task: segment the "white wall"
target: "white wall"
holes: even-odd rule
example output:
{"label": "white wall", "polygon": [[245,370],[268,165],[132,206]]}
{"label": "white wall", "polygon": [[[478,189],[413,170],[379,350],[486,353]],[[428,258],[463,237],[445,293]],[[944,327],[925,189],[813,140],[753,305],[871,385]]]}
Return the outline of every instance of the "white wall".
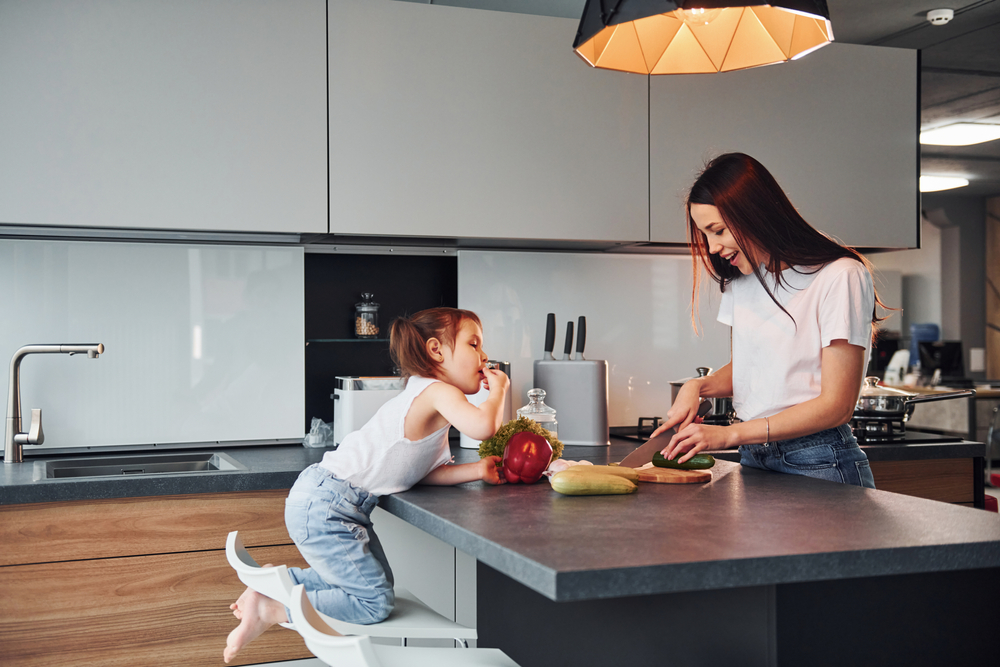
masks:
{"label": "white wall", "polygon": [[[891,272],[898,272],[902,278],[901,302],[887,302],[890,306],[901,307],[903,311],[893,313],[890,319],[891,323],[899,322],[899,329],[904,339],[909,337],[910,323],[932,323],[943,326],[942,279],[942,230],[922,217],[921,222],[921,248],[894,252],[874,253],[867,256],[876,269],[876,284],[884,301],[889,294],[881,291],[882,286],[889,283]],[[957,332],[951,334],[944,327],[941,334],[945,338],[958,338]],[[884,277],[880,275],[883,270],[888,274]]]}
{"label": "white wall", "polygon": [[556,313],[556,356],[561,359],[567,322],[587,317],[586,358],[609,361],[609,422],[611,426],[635,426],[639,417],[664,416],[671,402],[670,381],[690,377],[698,366],[720,367],[730,360],[729,328],[715,321],[720,296],[716,284],[705,281],[700,302],[702,335],[696,335],[691,326],[691,259],[687,256],[641,256],[593,254],[460,251],[459,256],[459,306],[475,311],[483,320],[484,348],[490,358],[511,362],[513,395],[516,409],[527,403],[526,391],[532,387],[533,361],[542,357],[547,312]]}

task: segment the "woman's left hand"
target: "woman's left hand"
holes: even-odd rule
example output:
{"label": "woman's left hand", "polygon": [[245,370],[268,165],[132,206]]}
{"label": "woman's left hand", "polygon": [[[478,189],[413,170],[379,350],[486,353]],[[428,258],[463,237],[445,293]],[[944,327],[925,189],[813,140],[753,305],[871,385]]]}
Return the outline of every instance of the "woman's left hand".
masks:
{"label": "woman's left hand", "polygon": [[502,473],[502,457],[498,456],[488,456],[480,460],[481,472],[481,479],[489,484],[497,485],[507,483]]}
{"label": "woman's left hand", "polygon": [[671,459],[680,454],[684,454],[677,462],[682,463],[688,460],[702,450],[715,450],[726,449],[729,445],[727,427],[710,425],[706,425],[702,423],[690,423],[675,434],[671,439],[669,443],[660,453],[666,458]]}

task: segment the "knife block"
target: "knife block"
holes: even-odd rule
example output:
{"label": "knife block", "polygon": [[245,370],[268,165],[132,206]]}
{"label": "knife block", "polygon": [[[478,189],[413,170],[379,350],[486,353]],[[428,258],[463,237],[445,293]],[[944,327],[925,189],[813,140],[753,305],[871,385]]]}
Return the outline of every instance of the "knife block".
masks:
{"label": "knife block", "polygon": [[534,364],[534,380],[532,386],[543,389],[546,393],[544,400],[545,404],[555,409],[558,423],[558,437],[565,445],[584,446],[609,446],[608,395],[608,368],[606,360],[536,360]]}

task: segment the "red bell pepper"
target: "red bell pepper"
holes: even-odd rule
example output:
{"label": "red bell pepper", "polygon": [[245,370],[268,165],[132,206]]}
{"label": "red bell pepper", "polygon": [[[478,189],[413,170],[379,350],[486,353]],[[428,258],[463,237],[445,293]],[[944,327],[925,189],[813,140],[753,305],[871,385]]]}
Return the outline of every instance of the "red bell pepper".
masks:
{"label": "red bell pepper", "polygon": [[551,461],[553,450],[547,439],[530,431],[523,431],[513,435],[508,441],[504,450],[502,471],[507,482],[531,484],[539,480]]}

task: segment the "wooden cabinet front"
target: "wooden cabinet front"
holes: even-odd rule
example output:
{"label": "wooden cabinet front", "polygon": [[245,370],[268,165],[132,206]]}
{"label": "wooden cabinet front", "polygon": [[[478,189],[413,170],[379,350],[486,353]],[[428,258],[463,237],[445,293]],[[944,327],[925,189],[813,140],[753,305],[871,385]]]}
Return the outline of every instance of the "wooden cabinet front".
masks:
{"label": "wooden cabinet front", "polygon": [[969,459],[944,459],[881,461],[871,461],[870,464],[877,489],[945,502],[974,506],[974,460]]}
{"label": "wooden cabinet front", "polygon": [[[258,563],[281,563],[302,567],[306,566],[285,531],[283,519],[285,490],[271,491],[0,506],[0,538],[5,546],[0,567],[0,625],[6,629],[0,647],[0,665],[72,665],[112,667],[142,664],[220,665],[227,636],[238,623],[228,607],[245,589],[227,562],[224,549],[227,532],[236,529]],[[233,664],[249,664],[311,657],[298,634],[275,626],[243,650]]]}

